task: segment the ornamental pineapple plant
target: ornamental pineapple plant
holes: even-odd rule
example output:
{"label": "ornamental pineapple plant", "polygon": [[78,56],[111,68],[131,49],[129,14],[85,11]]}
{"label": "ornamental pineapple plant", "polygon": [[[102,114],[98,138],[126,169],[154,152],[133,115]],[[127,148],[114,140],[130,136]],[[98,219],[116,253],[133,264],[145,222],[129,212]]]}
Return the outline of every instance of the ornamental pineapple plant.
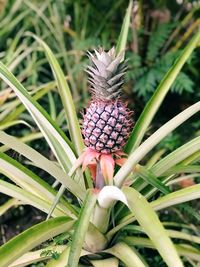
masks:
{"label": "ornamental pineapple plant", "polygon": [[[82,126],[83,140],[71,92],[66,81],[66,77],[59,65],[55,56],[46,43],[36,36],[32,35],[43,48],[53,71],[65,112],[69,131],[65,134],[58,124],[30,94],[4,64],[0,62],[0,77],[16,94],[29,112],[51,149],[56,158],[56,162],[49,159],[19,139],[0,130],[0,143],[4,144],[0,152],[0,170],[2,177],[6,176],[9,179],[0,179],[0,192],[9,196],[14,204],[5,205],[30,205],[40,210],[51,218],[33,226],[11,239],[0,247],[0,267],[17,266],[27,266],[31,264],[45,261],[46,267],[75,267],[82,266],[86,267],[113,266],[143,267],[148,266],[149,257],[146,257],[145,248],[155,249],[159,253],[163,263],[170,267],[184,267],[183,262],[200,263],[198,246],[200,240],[187,225],[176,225],[176,232],[171,222],[163,224],[158,218],[157,211],[184,202],[200,198],[200,185],[194,185],[188,188],[170,192],[169,183],[172,179],[175,183],[178,175],[186,171],[194,173],[200,170],[194,163],[199,158],[200,137],[196,137],[167,155],[158,156],[154,149],[158,143],[181,124],[200,110],[200,102],[195,103],[177,115],[161,127],[141,144],[147,130],[166,94],[185,62],[200,41],[200,33],[196,34],[191,40],[165,77],[153,96],[147,104],[132,130],[133,122],[133,112],[129,110],[121,94],[123,79],[126,68],[122,54],[125,50],[133,1],[130,1],[117,45],[106,53],[102,48],[89,55],[92,65],[87,68],[92,96],[91,102],[85,112]],[[53,187],[42,179],[39,172],[31,172],[31,164],[44,171],[45,175],[50,174],[55,180]],[[25,157],[28,161],[19,162],[5,153],[10,147]],[[63,188],[73,195],[73,203],[63,192]],[[146,163],[149,158],[148,152],[151,152],[150,160],[147,165],[141,166],[140,162]],[[171,238],[183,240],[175,245]],[[120,168],[114,171],[115,164],[124,165]],[[87,166],[91,171],[92,177],[85,170]],[[52,255],[57,253],[58,257],[52,260]],[[127,140],[126,146],[127,156],[123,151]],[[76,169],[82,165],[83,172]],[[3,126],[8,128],[8,123]],[[182,230],[187,229],[187,234]],[[57,189],[58,184],[62,185]]]}

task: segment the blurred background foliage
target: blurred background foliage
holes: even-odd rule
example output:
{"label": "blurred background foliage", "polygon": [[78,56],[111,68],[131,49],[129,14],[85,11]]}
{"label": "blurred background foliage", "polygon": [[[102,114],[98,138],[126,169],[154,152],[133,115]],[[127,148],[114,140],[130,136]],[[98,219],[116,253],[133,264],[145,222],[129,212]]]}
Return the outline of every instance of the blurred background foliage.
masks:
{"label": "blurred background foliage", "polygon": [[[14,74],[34,98],[39,101],[67,134],[67,127],[64,115],[51,70],[44,53],[38,45],[27,33],[32,32],[39,36],[51,47],[63,70],[69,83],[80,119],[81,121],[81,111],[86,107],[90,95],[87,82],[87,76],[84,70],[88,62],[87,51],[103,46],[106,50],[116,44],[126,9],[128,5],[128,0],[112,0],[106,1],[82,0],[0,0],[0,59]],[[134,3],[126,53],[128,68],[124,89],[127,100],[131,108],[134,109],[136,119],[141,112],[145,104],[150,98],[163,77],[194,33],[200,27],[200,1],[174,0],[170,1],[164,0],[141,0]],[[179,112],[200,99],[200,77],[199,73],[200,65],[200,51],[196,50],[189,59],[175,81],[170,92],[163,103],[159,113],[149,131],[149,135],[161,125]],[[32,119],[11,90],[2,82],[0,88],[0,128],[15,136],[27,142],[32,142],[33,146],[44,154],[49,155],[49,149],[37,129]],[[199,134],[200,121],[195,115],[189,122],[180,127],[174,133],[170,135],[156,148],[161,157],[166,151],[172,151],[185,141]],[[14,212],[14,218],[24,213],[25,207]],[[198,216],[191,211],[191,216]]]}

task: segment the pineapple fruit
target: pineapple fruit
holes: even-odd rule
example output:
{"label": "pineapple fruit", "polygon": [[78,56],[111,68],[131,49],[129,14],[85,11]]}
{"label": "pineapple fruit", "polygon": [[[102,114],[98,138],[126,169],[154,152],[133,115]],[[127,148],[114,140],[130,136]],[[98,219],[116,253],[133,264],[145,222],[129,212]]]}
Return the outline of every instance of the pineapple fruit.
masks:
{"label": "pineapple fruit", "polygon": [[89,82],[91,86],[92,100],[84,116],[83,131],[85,145],[90,148],[98,152],[105,154],[112,154],[122,150],[130,133],[132,125],[132,121],[131,117],[132,113],[127,107],[127,104],[121,99],[121,88],[123,84],[123,78],[125,73],[126,67],[122,60],[122,54],[117,56],[114,47],[107,52],[102,49],[95,51],[95,55],[89,54],[90,59],[92,63],[92,66],[88,66],[87,71],[89,75]]}

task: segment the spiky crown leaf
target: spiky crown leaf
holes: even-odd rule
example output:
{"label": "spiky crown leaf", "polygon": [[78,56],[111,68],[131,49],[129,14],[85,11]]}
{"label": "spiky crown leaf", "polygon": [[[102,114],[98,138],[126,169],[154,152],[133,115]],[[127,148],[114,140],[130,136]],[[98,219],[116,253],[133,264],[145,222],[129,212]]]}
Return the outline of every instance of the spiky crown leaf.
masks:
{"label": "spiky crown leaf", "polygon": [[127,66],[122,62],[123,54],[117,55],[114,47],[107,52],[105,52],[101,47],[98,51],[94,50],[96,55],[94,55],[88,52],[90,59],[92,63],[92,66],[88,66],[86,71],[89,75],[89,82],[92,88],[90,88],[94,98],[105,101],[109,100],[113,100],[120,97],[122,84],[124,83],[123,79]]}

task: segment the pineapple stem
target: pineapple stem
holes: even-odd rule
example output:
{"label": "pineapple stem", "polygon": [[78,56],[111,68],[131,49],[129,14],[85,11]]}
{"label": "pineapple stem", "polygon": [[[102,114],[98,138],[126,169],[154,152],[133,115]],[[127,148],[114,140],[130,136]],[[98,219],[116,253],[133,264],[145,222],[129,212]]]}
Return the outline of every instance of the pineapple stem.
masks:
{"label": "pineapple stem", "polygon": [[98,160],[97,165],[96,175],[95,184],[95,188],[100,189],[102,189],[105,185],[104,177],[103,176],[100,165],[100,163]]}

